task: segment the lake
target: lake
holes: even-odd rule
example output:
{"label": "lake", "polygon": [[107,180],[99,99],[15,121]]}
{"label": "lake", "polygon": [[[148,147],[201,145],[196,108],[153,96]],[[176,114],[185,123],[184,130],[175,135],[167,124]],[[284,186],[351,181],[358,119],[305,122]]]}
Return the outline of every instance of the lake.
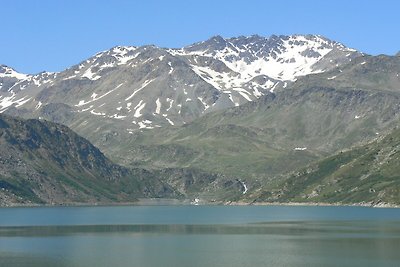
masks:
{"label": "lake", "polygon": [[71,207],[0,208],[0,266],[46,266],[77,267],[90,266],[103,267],[107,266],[120,267],[130,266],[145,267],[186,267],[219,266],[223,267],[250,266],[305,266],[309,267],[316,266],[400,266],[400,209],[355,207],[276,206],[192,206],[188,205],[162,206],[145,206]]}

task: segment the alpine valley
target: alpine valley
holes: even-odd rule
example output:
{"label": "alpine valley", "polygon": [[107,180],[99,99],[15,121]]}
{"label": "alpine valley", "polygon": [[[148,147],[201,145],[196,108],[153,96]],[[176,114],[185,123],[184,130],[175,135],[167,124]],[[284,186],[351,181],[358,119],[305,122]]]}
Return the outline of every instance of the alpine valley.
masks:
{"label": "alpine valley", "polygon": [[298,202],[339,204],[400,205],[400,132],[400,56],[370,56],[318,35],[271,36],[267,38],[255,35],[225,39],[219,36],[178,49],[164,48],[153,46],[131,47],[119,46],[100,53],[59,73],[22,74],[4,64],[0,66],[0,156],[0,205],[134,202],[140,197],[192,199],[206,203],[285,203]]}

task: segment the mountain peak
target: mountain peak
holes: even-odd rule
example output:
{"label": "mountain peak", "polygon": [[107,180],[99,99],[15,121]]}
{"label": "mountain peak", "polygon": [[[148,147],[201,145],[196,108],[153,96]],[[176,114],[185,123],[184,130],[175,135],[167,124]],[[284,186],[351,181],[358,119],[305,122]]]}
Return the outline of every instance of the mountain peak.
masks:
{"label": "mountain peak", "polygon": [[[62,72],[51,74],[45,73],[33,76],[22,82],[14,78],[3,79],[1,87],[0,112],[18,110],[20,106],[27,110],[32,110],[39,117],[53,120],[54,107],[51,103],[61,103],[69,106],[64,117],[57,121],[68,124],[72,117],[82,117],[82,128],[86,129],[100,121],[109,121],[118,125],[119,131],[130,133],[137,129],[148,129],[170,125],[179,125],[187,123],[208,112],[241,105],[271,93],[276,89],[284,88],[299,77],[312,73],[324,72],[347,63],[360,54],[317,35],[273,35],[269,37],[255,35],[227,38],[217,35],[204,41],[179,49],[166,49],[150,45],[137,47],[133,46],[116,46],[108,50],[100,52],[76,65]],[[8,69],[3,73],[14,74],[18,72]]]}
{"label": "mountain peak", "polygon": [[0,73],[3,74],[9,73],[14,71],[15,73],[15,70],[13,68],[9,67],[6,65],[1,64],[0,67]]}
{"label": "mountain peak", "polygon": [[191,51],[206,51],[221,50],[225,48],[227,44],[226,40],[221,36],[219,35],[215,35],[217,36],[212,36],[212,37],[205,41],[195,43],[184,48],[184,50]]}
{"label": "mountain peak", "polygon": [[181,55],[198,55],[212,58],[223,62],[228,68],[244,77],[250,78],[259,75],[265,75],[276,80],[294,80],[298,77],[313,73],[324,71],[332,67],[333,57],[326,61],[324,57],[330,53],[334,58],[339,57],[346,61],[351,61],[351,59],[361,54],[356,51],[345,46],[340,43],[332,41],[319,35],[305,34],[295,34],[293,35],[272,35],[269,37],[264,37],[257,35],[233,37],[228,39],[217,36],[212,37],[206,41],[193,44],[176,52]]}
{"label": "mountain peak", "polygon": [[28,78],[29,76],[30,75],[20,73],[18,72],[14,69],[5,65],[0,65],[0,78],[5,78],[3,77],[11,78],[15,78],[19,80],[24,80]]}
{"label": "mountain peak", "polygon": [[220,35],[214,35],[216,36],[212,36],[208,41],[209,41],[220,43],[224,43],[225,41],[225,39]]}

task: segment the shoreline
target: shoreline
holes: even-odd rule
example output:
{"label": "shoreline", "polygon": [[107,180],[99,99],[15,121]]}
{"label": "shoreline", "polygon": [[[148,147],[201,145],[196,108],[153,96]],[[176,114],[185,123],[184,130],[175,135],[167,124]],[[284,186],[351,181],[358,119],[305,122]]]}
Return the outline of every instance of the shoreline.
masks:
{"label": "shoreline", "polygon": [[366,202],[354,203],[338,203],[316,202],[262,202],[253,202],[251,203],[243,202],[237,201],[239,202],[227,202],[222,205],[243,206],[249,205],[260,206],[318,206],[325,207],[323,206],[340,207],[359,207],[380,208],[400,208],[400,205],[396,204],[382,203],[370,203]]}
{"label": "shoreline", "polygon": [[344,207],[358,207],[381,208],[400,208],[400,204],[392,204],[380,202],[376,203],[363,202],[357,203],[338,203],[316,202],[245,202],[241,201],[211,202],[202,201],[193,205],[192,199],[163,199],[151,198],[149,199],[140,199],[134,202],[112,202],[76,203],[46,204],[25,203],[23,204],[19,203],[4,205],[0,205],[0,208],[31,208],[54,207],[101,207],[124,206],[198,206],[196,205],[203,206],[299,206]]}

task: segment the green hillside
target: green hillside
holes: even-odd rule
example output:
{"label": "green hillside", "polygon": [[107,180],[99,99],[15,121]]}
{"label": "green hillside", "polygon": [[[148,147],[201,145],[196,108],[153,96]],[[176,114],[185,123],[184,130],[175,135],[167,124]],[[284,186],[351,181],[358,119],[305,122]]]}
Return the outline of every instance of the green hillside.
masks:
{"label": "green hillside", "polygon": [[0,205],[21,204],[53,204],[129,202],[135,201],[140,197],[170,197],[178,196],[173,189],[161,181],[156,174],[140,169],[131,170],[117,165],[108,160],[100,151],[85,139],[79,136],[64,126],[44,121],[16,119],[8,116],[0,115]]}
{"label": "green hillside", "polygon": [[400,205],[400,130],[396,130],[382,139],[382,137],[366,145],[346,151],[340,152],[333,156],[326,158],[298,171],[292,173],[286,177],[280,177],[284,182],[276,181],[276,184],[268,189],[262,189],[255,193],[256,196],[255,201],[278,202],[317,202],[350,204],[351,203],[369,203],[373,205],[377,205],[386,203]]}

